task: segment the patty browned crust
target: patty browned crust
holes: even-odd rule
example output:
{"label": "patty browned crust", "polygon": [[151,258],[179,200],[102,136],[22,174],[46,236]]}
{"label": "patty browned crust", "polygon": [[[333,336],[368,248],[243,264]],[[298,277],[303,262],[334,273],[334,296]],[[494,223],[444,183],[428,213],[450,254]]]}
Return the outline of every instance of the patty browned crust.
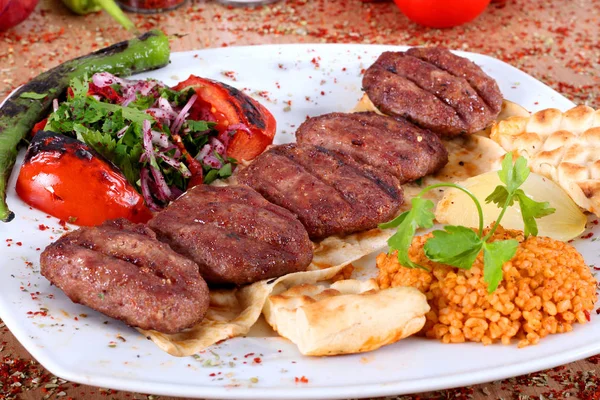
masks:
{"label": "patty browned crust", "polygon": [[430,48],[413,48],[405,52],[384,52],[367,70],[363,78],[363,88],[374,105],[385,114],[403,117],[423,127],[445,136],[454,136],[466,133],[472,133],[483,129],[493,122],[500,112],[502,101],[502,95],[496,82],[471,61],[458,56],[443,48],[434,47]]}
{"label": "patty browned crust", "polygon": [[79,303],[136,327],[167,333],[177,333],[196,324],[202,320],[209,306],[209,295],[207,285],[200,275],[196,264],[171,250],[167,245],[158,241],[154,233],[144,225],[131,223],[125,220],[108,221],[98,227],[84,227],[63,236],[44,250],[41,255],[41,273],[64,292],[74,303]]}
{"label": "patty browned crust", "polygon": [[189,190],[164,210],[156,215],[147,225],[157,233],[159,239],[169,244],[174,250],[196,262],[204,279],[211,284],[232,284],[241,285],[284,275],[289,273],[306,270],[312,259],[312,244],[305,229],[295,216],[285,209],[270,203],[254,190],[245,186],[216,187],[205,185],[199,185]]}
{"label": "patty browned crust", "polygon": [[238,181],[254,188],[268,200],[285,208],[297,215],[312,239],[319,239],[336,234],[347,234],[374,228],[380,223],[389,220],[394,217],[403,201],[402,191],[398,180],[390,175],[364,164],[359,163],[346,154],[329,150],[323,147],[307,145],[288,144],[273,147],[261,155],[249,166],[239,174]]}
{"label": "patty browned crust", "polygon": [[332,113],[310,118],[299,127],[296,134],[298,144],[320,146],[336,152],[347,154],[360,163],[372,166],[380,170],[385,174],[394,176],[402,183],[413,181],[441,169],[448,161],[447,150],[437,135],[426,129],[422,129],[403,119],[380,115],[373,112],[364,112],[360,113]]}

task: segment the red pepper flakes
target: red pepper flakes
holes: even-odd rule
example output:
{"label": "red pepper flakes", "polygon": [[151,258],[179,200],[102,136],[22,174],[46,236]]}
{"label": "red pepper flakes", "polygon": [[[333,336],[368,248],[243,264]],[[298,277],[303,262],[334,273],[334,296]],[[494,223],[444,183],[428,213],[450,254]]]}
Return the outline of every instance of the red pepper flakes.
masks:
{"label": "red pepper flakes", "polygon": [[295,383],[307,383],[309,382],[308,377],[307,379],[304,375],[299,378],[297,377],[294,378]]}
{"label": "red pepper flakes", "polygon": [[593,232],[589,232],[589,233],[580,237],[582,239],[587,239],[591,238],[594,234]]}
{"label": "red pepper flakes", "polygon": [[40,224],[38,227],[40,231],[44,231],[48,229],[49,227],[43,224]]}
{"label": "red pepper flakes", "polygon": [[243,356],[246,358],[247,358],[251,357],[255,355],[255,353],[247,353],[247,354]]}
{"label": "red pepper flakes", "polygon": [[260,357],[256,357],[253,359],[253,363],[258,364],[260,364],[262,361]]}
{"label": "red pepper flakes", "polygon": [[236,72],[232,71],[223,71],[222,74],[226,77],[234,81],[237,81],[236,74]]}

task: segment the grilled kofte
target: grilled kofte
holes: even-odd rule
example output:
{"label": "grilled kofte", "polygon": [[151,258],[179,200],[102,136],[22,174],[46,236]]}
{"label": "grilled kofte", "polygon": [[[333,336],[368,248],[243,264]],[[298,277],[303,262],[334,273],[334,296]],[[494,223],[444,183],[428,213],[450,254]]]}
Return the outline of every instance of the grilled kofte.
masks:
{"label": "grilled kofte", "polygon": [[219,187],[200,185],[189,190],[166,209],[155,216],[147,225],[157,233],[159,239],[169,244],[174,250],[196,262],[204,279],[211,284],[235,284],[240,285],[284,275],[288,273],[306,270],[312,259],[312,245],[306,231],[296,217],[285,209],[270,203],[249,187],[239,186]]}
{"label": "grilled kofte", "polygon": [[367,165],[358,163],[346,154],[331,151],[323,147],[289,144],[274,147],[261,155],[247,168],[240,173],[238,181],[254,188],[268,200],[285,208],[297,215],[312,239],[319,239],[335,234],[345,234],[373,228],[380,222],[393,218],[402,203],[402,192],[398,180]]}
{"label": "grilled kofte", "polygon": [[502,95],[495,81],[481,70],[477,65],[442,48],[412,48],[405,52],[384,52],[366,72],[363,78],[363,87],[368,96],[378,109],[389,115],[404,117],[420,126],[427,128],[443,136],[454,136],[466,133],[472,133],[483,129],[496,119],[501,109]]}
{"label": "grilled kofte", "polygon": [[154,233],[144,225],[131,223],[125,220],[115,220],[96,227],[85,227],[65,235],[45,249],[41,256],[41,273],[64,292],[73,302],[80,303],[133,326],[168,333],[176,333],[201,321],[210,305],[207,285],[200,275],[196,264],[171,250],[168,246],[158,241]]}
{"label": "grilled kofte", "polygon": [[311,118],[303,123],[296,132],[297,142],[301,144],[321,146],[330,150],[347,154],[360,163],[373,166],[387,175],[395,176],[402,183],[413,181],[438,170],[447,163],[447,152],[441,140],[432,132],[418,127],[402,118],[394,118],[377,114],[373,112],[364,112],[360,113],[332,113]]}

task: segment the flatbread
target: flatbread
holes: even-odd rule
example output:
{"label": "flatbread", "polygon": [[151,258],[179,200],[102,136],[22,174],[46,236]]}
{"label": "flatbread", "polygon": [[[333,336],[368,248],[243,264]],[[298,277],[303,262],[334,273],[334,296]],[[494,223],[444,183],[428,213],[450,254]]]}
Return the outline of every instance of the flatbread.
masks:
{"label": "flatbread", "polygon": [[374,229],[344,237],[332,236],[315,245],[314,257],[308,271],[289,274],[279,278],[261,281],[244,287],[227,290],[210,290],[210,307],[204,320],[189,330],[175,334],[166,334],[154,331],[137,329],[144,335],[151,340],[161,349],[174,356],[189,356],[195,354],[220,341],[247,334],[260,316],[264,305],[268,297],[277,285],[284,284],[288,287],[304,284],[311,284],[330,279],[347,265],[387,245],[387,240],[395,231]]}
{"label": "flatbread", "polygon": [[334,282],[330,287],[312,284],[305,284],[289,287],[282,281],[274,291],[279,294],[270,295],[263,309],[266,321],[282,336],[287,338],[297,345],[301,354],[313,356],[326,356],[367,352],[398,341],[421,330],[425,322],[425,315],[430,309],[424,294],[412,287],[398,287],[381,290],[374,279],[360,281],[351,279]]}
{"label": "flatbread", "polygon": [[581,105],[564,112],[557,109],[548,109],[537,112],[529,117],[512,117],[495,125],[490,136],[506,150],[515,152],[515,157],[520,155],[526,158],[532,171],[551,179],[563,188],[580,208],[600,216],[600,111]]}

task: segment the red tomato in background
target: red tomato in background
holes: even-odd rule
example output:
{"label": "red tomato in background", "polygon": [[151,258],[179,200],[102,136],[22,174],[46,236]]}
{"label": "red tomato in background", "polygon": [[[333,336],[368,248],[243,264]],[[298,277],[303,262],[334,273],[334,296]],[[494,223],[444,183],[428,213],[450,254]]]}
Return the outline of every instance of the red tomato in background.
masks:
{"label": "red tomato in background", "polygon": [[249,131],[238,130],[231,140],[227,149],[227,155],[239,161],[244,160],[251,160],[260,154],[272,143],[276,130],[276,121],[272,114],[258,102],[239,90],[223,83],[191,75],[187,80],[176,85],[173,89],[179,91],[189,88],[193,88],[199,97],[190,110],[190,119],[204,120],[207,114],[211,115],[217,124],[216,128],[219,132],[227,130],[229,126],[241,124],[247,127]]}
{"label": "red tomato in background", "polygon": [[33,207],[63,220],[82,226],[98,225],[107,220],[119,218],[126,218],[133,222],[147,222],[153,215],[145,205],[143,198],[129,183],[119,170],[99,156],[87,145],[75,139],[51,132],[38,131],[34,137],[28,149],[16,183],[16,192],[22,200]]}
{"label": "red tomato in background", "polygon": [[482,13],[489,4],[491,0],[394,0],[396,4],[405,15],[412,21],[425,26],[435,28],[447,28],[457,26],[468,22],[474,19]]}
{"label": "red tomato in background", "polygon": [[18,24],[27,18],[35,8],[39,0],[0,0],[0,31],[6,30]]}

